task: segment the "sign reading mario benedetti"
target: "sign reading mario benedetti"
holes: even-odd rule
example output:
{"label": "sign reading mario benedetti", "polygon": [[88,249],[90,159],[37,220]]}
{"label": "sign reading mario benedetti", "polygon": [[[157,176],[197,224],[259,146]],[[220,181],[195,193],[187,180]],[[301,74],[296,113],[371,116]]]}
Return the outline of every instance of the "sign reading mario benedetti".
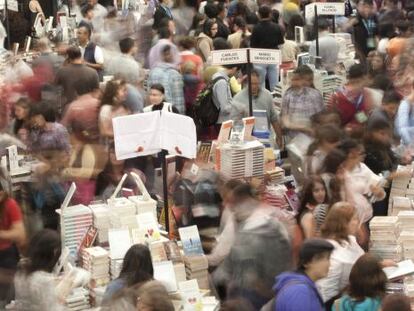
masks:
{"label": "sign reading mario benedetti", "polygon": [[281,62],[281,57],[280,50],[272,49],[259,49],[251,48],[250,51],[250,59],[251,63],[268,64],[280,64]]}
{"label": "sign reading mario benedetti", "polygon": [[223,50],[213,51],[211,52],[212,58],[212,65],[219,65],[240,64],[247,63],[247,50],[245,49],[230,49],[228,50]]}

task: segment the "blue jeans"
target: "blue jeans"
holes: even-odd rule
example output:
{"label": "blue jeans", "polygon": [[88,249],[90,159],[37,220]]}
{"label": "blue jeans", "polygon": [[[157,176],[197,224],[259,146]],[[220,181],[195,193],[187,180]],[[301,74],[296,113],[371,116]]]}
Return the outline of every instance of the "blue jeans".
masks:
{"label": "blue jeans", "polygon": [[266,79],[267,78],[269,82],[269,91],[273,91],[275,87],[279,82],[279,66],[274,64],[255,64],[254,66],[257,71],[259,72],[262,85],[263,89],[265,87],[265,83]]}

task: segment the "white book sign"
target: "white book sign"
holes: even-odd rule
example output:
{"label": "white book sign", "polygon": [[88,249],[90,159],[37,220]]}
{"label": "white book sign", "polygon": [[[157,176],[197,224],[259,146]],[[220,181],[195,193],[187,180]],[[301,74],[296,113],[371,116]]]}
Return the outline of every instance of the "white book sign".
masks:
{"label": "white book sign", "polygon": [[240,64],[247,63],[247,50],[245,49],[232,49],[230,50],[223,50],[213,51],[211,52],[212,60],[212,65],[221,65]]}
{"label": "white book sign", "polygon": [[314,17],[315,13],[315,11],[314,7],[316,6],[318,15],[345,15],[345,6],[344,2],[317,2],[306,5],[305,10],[305,15],[306,19]]}
{"label": "white book sign", "polygon": [[274,49],[261,49],[251,48],[250,51],[250,59],[251,63],[266,64],[280,64],[281,62],[281,54],[280,50]]}

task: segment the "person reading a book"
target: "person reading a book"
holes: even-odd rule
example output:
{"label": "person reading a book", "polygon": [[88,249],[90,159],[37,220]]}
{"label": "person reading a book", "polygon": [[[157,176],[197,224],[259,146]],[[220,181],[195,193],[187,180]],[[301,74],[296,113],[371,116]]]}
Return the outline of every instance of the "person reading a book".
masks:
{"label": "person reading a book", "polygon": [[387,280],[386,274],[383,270],[379,260],[374,256],[370,254],[365,254],[358,259],[352,268],[349,279],[349,287],[347,291],[340,299],[336,300],[331,310],[339,311],[356,310],[376,311],[380,310],[381,302],[385,295]]}

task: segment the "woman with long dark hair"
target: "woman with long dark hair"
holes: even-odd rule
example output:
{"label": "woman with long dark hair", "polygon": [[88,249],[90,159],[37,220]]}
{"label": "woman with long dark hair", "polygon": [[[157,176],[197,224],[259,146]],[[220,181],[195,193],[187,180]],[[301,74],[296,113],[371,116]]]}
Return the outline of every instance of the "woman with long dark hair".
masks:
{"label": "woman with long dark hair", "polygon": [[56,276],[52,273],[61,253],[61,242],[59,234],[54,230],[46,229],[39,232],[33,236],[28,247],[28,254],[27,259],[22,265],[16,276],[14,281],[16,294],[16,302],[17,310],[24,311],[58,311],[64,309],[64,297],[58,292],[58,282]]}
{"label": "woman with long dark hair", "polygon": [[111,282],[107,287],[103,300],[103,304],[107,303],[111,300],[112,296],[123,289],[147,282],[153,279],[154,272],[152,263],[151,254],[147,246],[140,244],[132,245],[125,255],[121,271],[119,277]]}

